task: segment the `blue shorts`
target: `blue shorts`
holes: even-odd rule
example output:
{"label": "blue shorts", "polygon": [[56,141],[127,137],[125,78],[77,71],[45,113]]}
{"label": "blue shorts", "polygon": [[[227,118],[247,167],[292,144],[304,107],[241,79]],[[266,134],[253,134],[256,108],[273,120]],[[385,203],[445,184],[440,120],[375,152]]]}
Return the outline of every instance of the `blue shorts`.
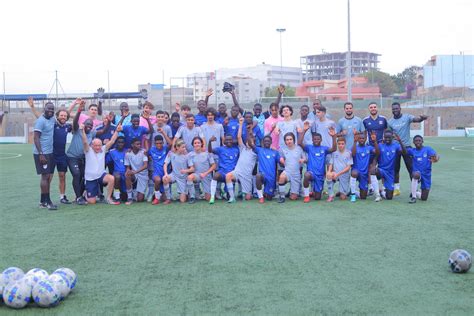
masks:
{"label": "blue shorts", "polygon": [[68,166],[67,157],[64,153],[64,155],[57,155],[53,154],[55,166],[58,172],[67,172]]}
{"label": "blue shorts", "polygon": [[385,188],[390,191],[393,191],[394,189],[394,177],[395,171],[393,170],[386,170],[379,168],[378,169],[378,170],[381,176],[384,181],[383,183]]}
{"label": "blue shorts", "polygon": [[119,172],[114,172],[113,176],[120,175],[120,191],[123,193],[127,192],[126,185],[126,180],[125,173]]}
{"label": "blue shorts", "polygon": [[87,191],[87,198],[93,198],[98,196],[99,194],[99,186],[102,185],[103,185],[103,180],[106,175],[106,173],[103,173],[101,177],[95,180],[89,181],[90,180],[86,180],[85,190]]}
{"label": "blue shorts", "polygon": [[264,192],[266,195],[273,196],[275,191],[276,185],[276,180],[275,175],[271,175],[263,173],[259,173],[261,174],[263,178]]}
{"label": "blue shorts", "polygon": [[323,190],[324,186],[325,176],[323,175],[316,175],[311,171],[307,171],[312,177],[312,191],[315,192],[321,193]]}
{"label": "blue shorts", "polygon": [[228,172],[224,172],[221,170],[216,171],[222,176],[216,181],[220,182],[224,182],[225,184],[225,179]]}
{"label": "blue shorts", "polygon": [[157,170],[155,167],[153,170],[152,179],[153,179],[157,176],[161,177],[160,178],[161,180],[164,176],[164,172],[163,168]]}
{"label": "blue shorts", "polygon": [[351,170],[356,170],[358,174],[357,180],[359,183],[359,189],[363,191],[368,191],[368,184],[369,174],[367,173],[361,173],[358,169],[354,168]]}
{"label": "blue shorts", "polygon": [[431,172],[422,172],[418,170],[413,170],[413,172],[417,172],[420,173],[421,177],[421,189],[424,190],[429,190],[431,187]]}

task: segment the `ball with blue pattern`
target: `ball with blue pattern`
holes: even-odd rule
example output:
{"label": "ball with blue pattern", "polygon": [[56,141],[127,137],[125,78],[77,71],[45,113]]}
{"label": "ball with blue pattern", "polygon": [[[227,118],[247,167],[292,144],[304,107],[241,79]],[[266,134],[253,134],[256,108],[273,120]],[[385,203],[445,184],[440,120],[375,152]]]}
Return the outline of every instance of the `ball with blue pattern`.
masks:
{"label": "ball with blue pattern", "polygon": [[37,283],[33,288],[32,292],[32,296],[33,300],[38,306],[43,307],[52,307],[57,305],[60,301],[61,296],[58,287],[54,283],[47,279]]}
{"label": "ball with blue pattern", "polygon": [[19,309],[24,307],[30,302],[31,298],[31,287],[22,279],[10,282],[4,289],[3,294],[4,303],[8,306],[12,308]]}
{"label": "ball with blue pattern", "polygon": [[451,253],[449,257],[448,263],[453,273],[464,273],[468,272],[472,265],[472,258],[470,254],[470,253],[463,249],[457,249],[452,252]]}

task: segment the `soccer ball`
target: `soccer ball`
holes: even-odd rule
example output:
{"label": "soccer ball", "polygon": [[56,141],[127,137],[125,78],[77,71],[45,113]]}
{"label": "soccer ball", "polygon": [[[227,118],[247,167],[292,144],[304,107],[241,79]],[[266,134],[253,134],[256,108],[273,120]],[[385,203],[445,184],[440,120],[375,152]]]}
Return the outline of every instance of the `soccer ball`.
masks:
{"label": "soccer ball", "polygon": [[41,307],[50,307],[54,306],[58,304],[60,300],[60,293],[57,287],[54,283],[49,280],[40,281],[33,287],[32,294],[33,299],[36,304]]}
{"label": "soccer ball", "polygon": [[52,273],[48,278],[48,280],[55,284],[57,287],[59,291],[61,300],[65,299],[65,297],[69,294],[71,290],[69,281],[65,275],[57,273]]}
{"label": "soccer ball", "polygon": [[452,271],[452,272],[459,273],[463,273],[468,272],[471,267],[472,263],[472,258],[470,254],[465,250],[461,249],[456,249],[450,254],[448,262]]}
{"label": "soccer ball", "polygon": [[45,270],[37,268],[36,268],[29,270],[25,275],[23,279],[32,289],[39,281],[44,280],[48,277],[48,273]]}
{"label": "soccer ball", "polygon": [[77,281],[77,277],[75,273],[75,272],[68,268],[60,268],[56,270],[55,270],[53,274],[55,273],[63,275],[68,279],[71,291],[75,286]]}
{"label": "soccer ball", "polygon": [[16,309],[25,307],[29,303],[31,299],[31,287],[25,283],[23,279],[9,283],[5,288],[3,292],[4,301],[6,305],[12,308],[16,308]]}
{"label": "soccer ball", "polygon": [[24,272],[19,268],[15,267],[10,267],[6,269],[0,274],[0,299],[2,298],[3,292],[5,287],[12,281],[16,281],[20,279],[24,276]]}
{"label": "soccer ball", "polygon": [[24,276],[24,272],[22,269],[15,267],[10,267],[6,269],[1,273],[3,274],[6,279],[6,283],[10,282],[11,281],[15,281],[20,279]]}

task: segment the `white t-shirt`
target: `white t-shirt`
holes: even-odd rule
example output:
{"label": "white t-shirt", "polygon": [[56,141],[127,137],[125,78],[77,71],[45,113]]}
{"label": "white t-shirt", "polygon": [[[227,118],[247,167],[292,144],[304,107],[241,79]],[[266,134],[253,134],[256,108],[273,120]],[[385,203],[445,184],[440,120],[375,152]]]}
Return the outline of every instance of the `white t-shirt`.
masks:
{"label": "white t-shirt", "polygon": [[92,181],[100,178],[105,172],[105,162],[106,146],[104,145],[101,150],[101,152],[97,153],[90,146],[88,151],[85,155],[85,161],[86,159],[85,168],[85,180]]}

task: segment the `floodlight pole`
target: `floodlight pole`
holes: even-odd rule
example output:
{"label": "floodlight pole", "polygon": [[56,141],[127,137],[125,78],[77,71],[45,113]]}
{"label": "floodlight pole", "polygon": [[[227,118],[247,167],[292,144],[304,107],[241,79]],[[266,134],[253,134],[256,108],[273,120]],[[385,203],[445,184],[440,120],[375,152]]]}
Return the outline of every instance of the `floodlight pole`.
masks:
{"label": "floodlight pole", "polygon": [[347,11],[348,31],[348,50],[346,58],[347,76],[348,85],[347,83],[348,93],[348,102],[352,102],[352,79],[351,81],[352,73],[352,65],[351,50],[351,46],[350,19],[350,0],[347,0]]}
{"label": "floodlight pole", "polygon": [[282,33],[286,31],[286,29],[284,28],[277,28],[276,31],[279,32],[280,36],[280,82],[282,85],[283,81],[283,74],[282,57]]}
{"label": "floodlight pole", "polygon": [[4,111],[4,106],[6,98],[6,85],[5,72],[3,72],[3,92],[2,107],[2,111]]}
{"label": "floodlight pole", "polygon": [[58,72],[59,71],[55,70],[55,77],[56,93],[56,106],[58,106]]}

